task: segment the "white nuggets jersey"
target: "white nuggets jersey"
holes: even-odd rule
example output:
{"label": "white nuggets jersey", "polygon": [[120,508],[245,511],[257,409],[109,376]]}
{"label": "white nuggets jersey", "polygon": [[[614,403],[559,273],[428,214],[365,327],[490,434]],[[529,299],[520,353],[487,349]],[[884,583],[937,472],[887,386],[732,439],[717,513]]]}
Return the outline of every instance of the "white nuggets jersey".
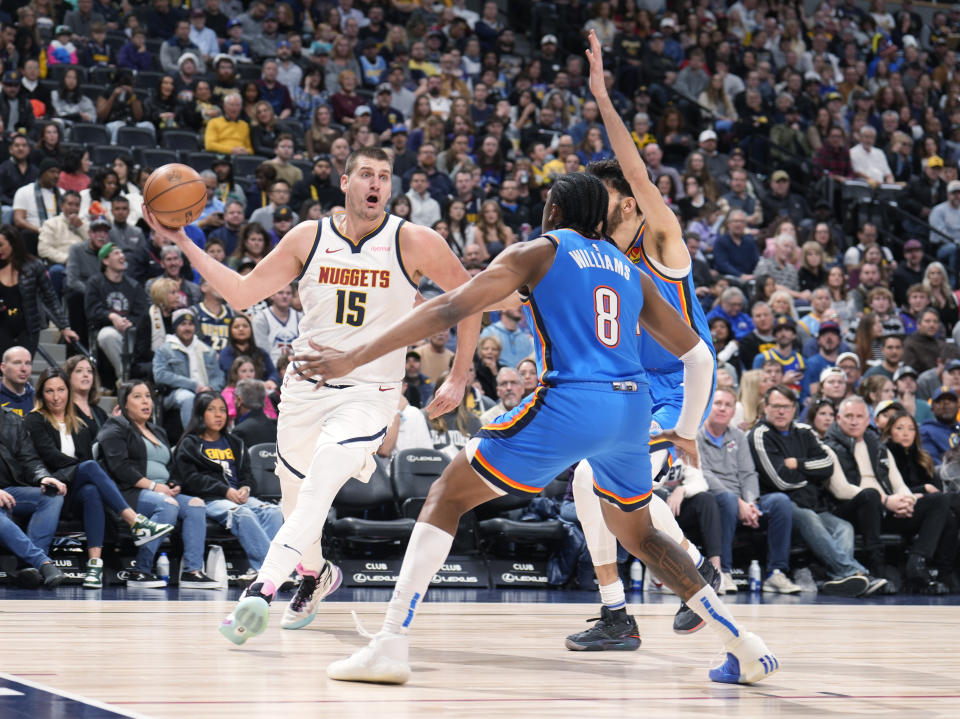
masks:
{"label": "white nuggets jersey", "polygon": [[[373,232],[355,240],[345,237],[337,228],[332,217],[319,220],[316,240],[299,278],[299,292],[304,314],[300,322],[300,333],[293,345],[295,352],[311,352],[308,340],[337,349],[348,350],[381,335],[413,308],[418,289],[404,266],[399,245],[399,229],[406,220],[387,213]],[[332,384],[395,383],[403,378],[405,349],[401,348],[357,368],[349,376],[331,380]]]}

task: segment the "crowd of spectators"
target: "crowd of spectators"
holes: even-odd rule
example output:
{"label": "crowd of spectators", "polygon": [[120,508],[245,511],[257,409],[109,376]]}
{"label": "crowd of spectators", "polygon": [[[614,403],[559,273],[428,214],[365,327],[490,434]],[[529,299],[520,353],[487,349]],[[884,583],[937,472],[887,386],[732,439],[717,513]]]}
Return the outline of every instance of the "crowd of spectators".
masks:
{"label": "crowd of spectators", "polygon": [[[960,79],[955,48],[960,38],[960,10],[923,10],[906,0],[892,13],[882,1],[826,0],[807,12],[801,3],[772,0],[468,2],[464,0],[236,0],[54,3],[33,0],[14,9],[0,6],[0,158],[0,352],[4,352],[2,404],[24,416],[35,410],[29,369],[45,326],[59,328],[75,363],[64,374],[78,418],[116,450],[103,463],[131,508],[159,522],[183,522],[187,570],[196,570],[204,516],[223,518],[222,498],[247,507],[241,540],[255,568],[275,521],[244,490],[243,446],[272,439],[282,378],[301,315],[295,284],[244,311],[229,307],[173,246],[163,246],[141,219],[141,190],[156,160],[180,159],[197,167],[207,187],[207,206],[186,232],[206,253],[246,274],[299,222],[330,216],[343,202],[339,179],[352,149],[382,145],[394,160],[392,212],[436,229],[473,275],[510,244],[535,236],[551,180],[612,154],[584,73],[585,33],[594,29],[604,47],[609,92],[664,199],[682,221],[699,302],[707,314],[718,359],[718,404],[702,435],[706,483],[673,498],[674,506],[729,576],[737,527],[767,529],[767,575],[788,574],[791,527],[825,569],[822,580],[878,591],[898,588],[880,533],[905,536],[905,578],[921,591],[956,590],[958,396],[960,385],[958,282],[960,227]],[[439,333],[407,351],[402,404],[379,453],[385,459],[404,447],[431,447],[453,456],[481,423],[517,405],[537,382],[532,335],[518,311],[490,315],[475,357],[473,380],[458,410],[431,420],[422,412],[449,369],[456,333]],[[100,393],[117,394],[119,416],[106,417],[96,403]],[[795,425],[809,434],[795,447],[772,441]],[[152,582],[152,549],[144,547],[135,568]],[[35,568],[49,541],[43,533],[33,537]],[[853,532],[864,536],[863,562],[853,558]],[[225,485],[204,457],[218,456]],[[738,447],[735,465],[717,447]],[[76,348],[83,346],[99,359],[95,368]],[[155,397],[164,425],[153,425]],[[440,291],[425,280],[423,295]]]}

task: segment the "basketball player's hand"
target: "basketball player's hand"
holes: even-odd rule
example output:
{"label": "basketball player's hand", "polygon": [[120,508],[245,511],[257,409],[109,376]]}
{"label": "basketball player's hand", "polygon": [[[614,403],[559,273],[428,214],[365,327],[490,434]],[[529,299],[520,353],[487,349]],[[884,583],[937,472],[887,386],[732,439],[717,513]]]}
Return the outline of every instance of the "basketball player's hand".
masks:
{"label": "basketball player's hand", "polygon": [[188,237],[182,229],[177,230],[168,228],[159,223],[156,217],[150,210],[145,201],[142,205],[142,212],[143,218],[158,238],[167,238],[171,242],[180,247],[185,243],[191,242]]}
{"label": "basketball player's hand", "polygon": [[680,452],[682,461],[689,466],[699,469],[699,455],[696,438],[688,439],[680,437],[674,430],[668,430],[656,435],[658,440],[665,440],[671,442]]}
{"label": "basketball player's hand", "polygon": [[589,78],[589,85],[591,93],[597,98],[608,95],[603,76],[603,65],[601,45],[596,35],[595,31],[591,30],[588,38],[590,47],[586,52],[590,67]]}
{"label": "basketball player's hand", "polygon": [[293,375],[299,380],[311,378],[317,381],[316,389],[320,387],[324,381],[348,375],[357,366],[354,360],[355,352],[349,354],[339,350],[317,344],[312,339],[308,342],[314,352],[292,355],[291,360],[297,364]]}
{"label": "basketball player's hand", "polygon": [[447,379],[436,392],[431,402],[427,405],[426,409],[429,417],[433,419],[456,409],[463,400],[465,391],[465,377],[461,378],[456,378],[451,375]]}

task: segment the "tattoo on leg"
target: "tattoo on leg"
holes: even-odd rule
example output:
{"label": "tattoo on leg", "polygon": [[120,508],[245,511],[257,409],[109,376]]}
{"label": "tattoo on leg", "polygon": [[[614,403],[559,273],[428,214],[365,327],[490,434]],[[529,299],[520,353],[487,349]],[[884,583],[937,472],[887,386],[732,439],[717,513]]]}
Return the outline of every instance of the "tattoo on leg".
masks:
{"label": "tattoo on leg", "polygon": [[685,601],[705,585],[705,581],[701,576],[690,558],[680,545],[655,528],[640,544],[641,558],[658,577]]}

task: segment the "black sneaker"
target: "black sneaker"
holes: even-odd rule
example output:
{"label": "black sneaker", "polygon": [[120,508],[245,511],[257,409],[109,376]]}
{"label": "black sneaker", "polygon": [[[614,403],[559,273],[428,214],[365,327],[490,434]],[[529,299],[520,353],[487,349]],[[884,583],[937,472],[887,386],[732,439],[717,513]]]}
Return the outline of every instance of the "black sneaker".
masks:
{"label": "black sneaker", "polygon": [[151,573],[136,569],[130,569],[128,573],[126,584],[128,588],[164,588],[168,585],[165,580]]}
{"label": "black sneaker", "polygon": [[222,584],[206,575],[201,571],[198,570],[193,572],[186,572],[181,575],[179,585],[182,588],[211,589],[220,589]]}
{"label": "black sneaker", "polygon": [[919,594],[940,595],[947,594],[949,590],[945,585],[934,578],[927,567],[925,558],[919,554],[911,553],[908,559],[905,571],[907,582],[915,592]]}
{"label": "black sneaker", "polygon": [[[675,615],[673,623],[673,632],[680,634],[691,634],[701,629],[705,624],[704,620],[684,603],[681,603],[680,607]],[[699,570],[701,575],[717,593],[722,583],[724,576],[705,558]]]}
{"label": "black sneaker", "polygon": [[841,578],[827,581],[822,585],[821,592],[828,595],[846,597],[850,598],[857,597],[865,593],[869,587],[869,581],[864,575],[856,574]]}
{"label": "black sneaker", "polygon": [[602,605],[600,617],[587,620],[595,622],[593,627],[582,632],[571,635],[566,638],[565,645],[567,649],[575,651],[607,651],[611,650],[632,651],[639,648],[641,641],[636,623],[633,617],[627,614],[625,608],[614,611]]}
{"label": "black sneaker", "polygon": [[40,571],[32,567],[26,567],[15,572],[14,577],[17,585],[22,588],[29,589],[35,589],[39,587],[42,581],[42,577]]}
{"label": "black sneaker", "polygon": [[56,566],[53,562],[47,562],[40,567],[40,573],[43,579],[43,587],[47,589],[53,590],[63,582],[66,577]]}

